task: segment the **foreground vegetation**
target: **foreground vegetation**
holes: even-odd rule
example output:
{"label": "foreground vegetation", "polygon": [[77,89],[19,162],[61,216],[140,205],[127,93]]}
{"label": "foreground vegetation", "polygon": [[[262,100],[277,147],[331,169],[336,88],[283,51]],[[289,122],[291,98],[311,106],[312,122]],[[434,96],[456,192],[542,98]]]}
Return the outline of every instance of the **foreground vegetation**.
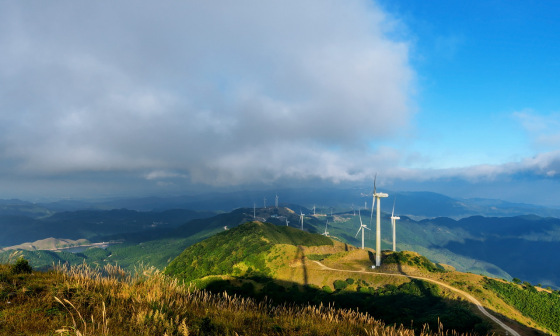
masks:
{"label": "foreground vegetation", "polygon": [[[415,332],[403,327],[387,326],[367,314],[348,309],[336,309],[331,306],[296,305],[290,304],[276,305],[268,301],[258,301],[224,293],[215,294],[186,287],[152,268],[143,270],[133,277],[121,269],[110,265],[94,269],[84,264],[79,266],[61,267],[49,272],[20,272],[18,267],[0,264],[0,334],[7,335],[211,335],[356,335],[413,336]],[[425,329],[418,334],[423,336],[436,335],[458,335],[454,333],[445,333],[441,330],[432,331]]]}
{"label": "foreground vegetation", "polygon": [[533,286],[527,282],[522,285],[487,278],[485,286],[489,289],[497,293],[500,298],[520,311],[524,315],[529,317],[542,326],[550,330],[556,334],[560,334],[560,315],[557,313],[560,312],[560,297],[557,292],[539,291]]}

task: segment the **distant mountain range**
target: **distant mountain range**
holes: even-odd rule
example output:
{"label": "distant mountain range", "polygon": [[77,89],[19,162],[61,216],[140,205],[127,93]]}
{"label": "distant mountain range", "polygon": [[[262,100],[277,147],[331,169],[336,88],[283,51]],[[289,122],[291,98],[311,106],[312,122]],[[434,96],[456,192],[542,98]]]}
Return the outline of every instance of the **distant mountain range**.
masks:
{"label": "distant mountain range", "polygon": [[[286,190],[278,192],[280,208],[272,207],[276,194],[262,192],[243,192],[168,198],[149,198],[106,200],[91,202],[61,202],[37,204],[18,200],[0,200],[0,247],[29,243],[48,238],[65,239],[87,239],[92,242],[116,240],[125,242],[107,249],[113,259],[107,259],[105,254],[96,255],[93,260],[100,262],[121,259],[121,264],[133,265],[143,254],[160,269],[186,247],[227,227],[231,228],[255,218],[282,226],[288,222],[291,227],[300,227],[300,213],[305,213],[304,230],[311,232],[323,232],[327,221],[330,234],[347,243],[359,244],[356,232],[359,226],[358,209],[361,203],[363,220],[371,229],[371,191],[356,189],[342,189],[338,194],[327,190]],[[490,200],[457,200],[435,193],[412,192],[396,194],[396,213],[402,217],[397,223],[397,245],[399,250],[409,250],[419,252],[434,261],[450,265],[461,271],[491,275],[508,279],[515,277],[543,286],[560,287],[559,261],[553,257],[560,247],[560,220],[553,216],[558,210],[541,207]],[[391,248],[390,222],[388,217],[393,205],[392,195],[383,201],[382,249]],[[62,255],[52,252],[41,263],[47,266]],[[267,210],[252,200],[258,197],[267,198]],[[374,237],[369,230],[366,237],[366,246],[374,247]],[[251,205],[234,209],[245,202]],[[179,205],[192,208],[172,208]],[[367,201],[369,209],[362,209]],[[66,255],[73,260],[76,256]]]}
{"label": "distant mountain range", "polygon": [[[33,203],[15,199],[11,200],[0,200],[0,215],[22,215],[35,218],[47,216],[61,211],[126,209],[144,212],[148,211],[159,212],[172,209],[186,209],[200,211],[217,211],[228,212],[237,208],[249,208],[275,205],[275,198],[278,194],[280,205],[298,204],[311,210],[314,205],[318,212],[327,213],[344,209],[371,207],[371,189],[360,187],[354,188],[335,188],[259,190],[162,197],[117,198],[90,200],[62,200],[54,202],[45,202]],[[506,202],[501,200],[476,198],[466,199],[459,199],[432,192],[395,192],[384,190],[390,197],[382,202],[382,210],[390,213],[396,197],[396,210],[398,214],[417,219],[440,217],[448,217],[457,219],[472,216],[506,217],[533,214],[543,217],[560,217],[560,209],[528,204]]]}

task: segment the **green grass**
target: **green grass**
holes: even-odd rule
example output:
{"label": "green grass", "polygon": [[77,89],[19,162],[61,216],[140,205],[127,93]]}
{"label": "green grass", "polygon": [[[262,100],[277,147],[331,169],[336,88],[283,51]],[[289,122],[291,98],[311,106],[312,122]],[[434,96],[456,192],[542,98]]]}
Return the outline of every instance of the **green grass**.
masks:
{"label": "green grass", "polygon": [[424,269],[430,272],[444,272],[443,268],[435,264],[422,255],[417,255],[407,251],[401,251],[399,252],[393,252],[389,254],[384,258],[383,263],[386,264],[394,264],[414,266],[421,269]]}
{"label": "green grass", "polygon": [[210,275],[272,276],[271,271],[268,267],[266,262],[268,254],[275,244],[284,244],[310,246],[333,245],[332,240],[321,235],[308,233],[297,229],[265,223],[255,222],[250,222],[220,233],[188,248],[170,263],[165,270],[166,274],[175,276],[185,281],[190,281]]}

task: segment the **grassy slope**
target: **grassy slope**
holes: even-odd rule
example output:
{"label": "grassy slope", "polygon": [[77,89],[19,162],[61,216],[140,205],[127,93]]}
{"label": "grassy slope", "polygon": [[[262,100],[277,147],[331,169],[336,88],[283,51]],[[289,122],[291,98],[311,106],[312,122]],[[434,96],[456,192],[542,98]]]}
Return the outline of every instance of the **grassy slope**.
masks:
{"label": "grassy slope", "polygon": [[[141,277],[130,277],[120,268],[107,266],[99,271],[82,266],[48,273],[36,272],[29,274],[12,274],[7,265],[0,265],[0,334],[5,335],[181,335],[359,335],[414,336],[414,331],[405,328],[387,326],[368,315],[356,311],[306,305],[277,306],[224,294],[213,294],[203,291],[193,291],[158,273],[146,269]],[[443,333],[425,331],[420,336],[443,335]]]}
{"label": "grassy slope", "polygon": [[265,258],[274,245],[279,244],[301,245],[305,246],[332,245],[332,240],[323,236],[303,232],[293,228],[258,222],[251,222],[218,234],[207,240],[203,241],[188,248],[170,263],[166,268],[166,273],[187,281],[202,278],[209,275],[225,275],[229,274],[240,275],[244,274],[251,275],[271,276],[272,272],[266,263]]}
{"label": "grassy slope", "polygon": [[[266,288],[268,296],[273,298],[275,290],[279,290],[282,297],[296,286],[300,288],[296,296],[307,298],[309,302],[314,302],[314,295],[327,302],[350,298],[355,301],[360,299],[353,298],[352,293],[370,295],[368,301],[390,305],[395,303],[397,299],[402,300],[398,304],[404,305],[412,299],[409,294],[420,291],[424,288],[430,289],[411,300],[419,300],[416,305],[429,304],[440,308],[430,313],[435,314],[447,310],[460,309],[470,306],[454,292],[442,289],[433,292],[430,284],[425,283],[421,284],[406,278],[377,275],[369,267],[374,256],[374,250],[362,250],[346,244],[328,239],[331,243],[322,246],[318,241],[304,246],[297,244],[305,242],[300,237],[307,239],[313,236],[300,231],[258,223],[253,223],[227,232],[223,232],[212,238],[189,248],[168,267],[166,273],[175,275],[184,280],[205,279],[201,284],[218,291],[228,288],[235,291],[237,285],[240,294],[250,294]],[[535,322],[521,314],[484,286],[484,277],[476,275],[458,272],[433,272],[437,267],[416,253],[406,252],[407,259],[391,257],[391,251],[383,259],[388,262],[391,258],[398,263],[385,263],[380,271],[397,272],[423,276],[446,282],[479,298],[489,309],[527,326],[536,326]],[[320,260],[324,264],[335,269],[360,270],[370,270],[368,274],[332,272],[323,269],[311,260]],[[352,278],[354,282],[342,291],[336,291],[335,282]],[[511,322],[526,335],[538,334],[533,330]],[[275,238],[269,233],[284,229],[288,230]],[[279,289],[267,279],[274,279],[274,283],[283,286],[285,290]],[[303,295],[303,289],[315,293],[310,296]],[[458,302],[450,306],[444,305],[443,301]],[[393,298],[390,302],[385,302],[382,296]],[[211,256],[208,261],[204,261],[206,254]],[[208,275],[221,275],[217,279]],[[329,296],[324,293],[335,291]],[[403,299],[403,292],[409,296]],[[314,235],[322,239],[328,238]]]}

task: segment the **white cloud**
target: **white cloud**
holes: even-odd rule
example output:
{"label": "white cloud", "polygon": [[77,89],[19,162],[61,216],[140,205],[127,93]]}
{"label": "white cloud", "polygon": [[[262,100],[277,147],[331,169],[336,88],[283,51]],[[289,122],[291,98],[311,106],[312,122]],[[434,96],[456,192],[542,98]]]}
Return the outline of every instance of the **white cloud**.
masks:
{"label": "white cloud", "polygon": [[99,172],[128,172],[140,174],[151,180],[178,176],[191,176],[194,181],[212,184],[237,184],[261,179],[267,181],[289,177],[318,178],[335,181],[353,180],[371,175],[374,170],[399,160],[375,161],[387,153],[370,154],[366,141],[391,135],[408,124],[412,113],[410,96],[414,85],[414,73],[408,62],[408,43],[386,37],[397,24],[370,1],[315,0],[311,1],[162,2],[150,1],[91,2],[62,1],[54,3],[30,2],[1,3],[0,8],[0,45],[9,46],[0,56],[0,82],[6,83],[0,91],[0,152],[4,162],[3,170],[35,175]]}
{"label": "white cloud", "polygon": [[527,109],[522,111],[513,113],[513,115],[527,132],[536,147],[544,147],[548,149],[560,149],[560,113],[553,113],[546,115],[539,114],[530,109]]}

